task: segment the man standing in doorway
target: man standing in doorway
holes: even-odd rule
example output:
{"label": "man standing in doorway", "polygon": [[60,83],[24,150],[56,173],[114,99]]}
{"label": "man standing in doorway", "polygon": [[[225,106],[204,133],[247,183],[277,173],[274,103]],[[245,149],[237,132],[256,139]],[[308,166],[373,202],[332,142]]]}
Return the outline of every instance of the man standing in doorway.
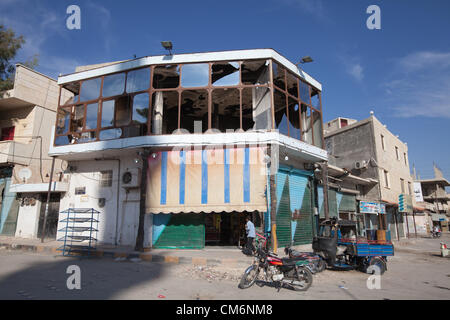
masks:
{"label": "man standing in doorway", "polygon": [[247,237],[247,241],[244,253],[248,255],[251,255],[255,249],[253,245],[253,241],[254,241],[256,235],[255,231],[255,227],[251,220],[250,221],[250,217],[247,216],[246,219],[246,227]]}

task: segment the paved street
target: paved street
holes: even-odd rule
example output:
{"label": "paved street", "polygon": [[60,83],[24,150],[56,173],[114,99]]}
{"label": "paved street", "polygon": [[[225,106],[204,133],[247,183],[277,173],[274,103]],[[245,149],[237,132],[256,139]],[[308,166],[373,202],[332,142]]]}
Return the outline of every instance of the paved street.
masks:
{"label": "paved street", "polygon": [[[382,278],[381,290],[369,290],[366,286],[368,275],[357,271],[341,272],[328,270],[315,276],[313,285],[306,293],[299,293],[283,288],[278,294],[275,288],[254,286],[246,290],[242,290],[237,287],[239,277],[246,266],[236,266],[198,267],[190,265],[174,265],[144,262],[118,261],[111,259],[76,259],[46,254],[29,253],[18,251],[0,250],[0,299],[162,299],[336,299],[450,299],[450,258],[438,257],[440,240],[450,244],[450,237],[446,234],[443,239],[420,239],[417,244],[406,246],[397,246],[396,254],[388,263],[388,270]],[[78,265],[81,269],[81,290],[67,290],[66,281],[69,276],[66,272],[69,265]]]}

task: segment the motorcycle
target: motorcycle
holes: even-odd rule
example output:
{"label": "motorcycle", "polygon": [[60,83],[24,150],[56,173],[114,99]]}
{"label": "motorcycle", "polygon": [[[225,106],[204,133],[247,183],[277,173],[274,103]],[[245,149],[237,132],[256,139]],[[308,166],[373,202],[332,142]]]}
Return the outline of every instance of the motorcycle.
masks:
{"label": "motorcycle", "polygon": [[269,283],[274,283],[279,292],[282,286],[287,286],[296,291],[306,291],[312,285],[313,277],[309,261],[302,258],[280,258],[275,254],[263,249],[262,247],[258,247],[255,257],[254,263],[246,269],[239,284],[239,288],[244,289],[249,288],[255,284],[261,272],[263,272],[265,281]]}
{"label": "motorcycle", "polygon": [[327,265],[325,260],[319,255],[311,252],[301,252],[291,249],[289,246],[285,248],[285,254],[289,256],[289,258],[293,259],[296,258],[307,260],[310,264],[310,269],[315,275],[315,273],[319,273],[325,270]]}
{"label": "motorcycle", "polygon": [[432,234],[432,238],[440,238],[441,236],[441,231],[434,231],[433,229]]}

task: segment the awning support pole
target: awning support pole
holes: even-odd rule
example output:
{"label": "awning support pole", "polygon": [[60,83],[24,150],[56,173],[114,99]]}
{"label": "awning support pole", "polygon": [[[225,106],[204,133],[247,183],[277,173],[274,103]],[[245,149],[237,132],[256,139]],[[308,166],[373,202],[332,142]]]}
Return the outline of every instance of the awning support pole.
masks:
{"label": "awning support pole", "polygon": [[149,150],[144,150],[141,154],[141,158],[143,162],[141,181],[140,190],[140,203],[139,220],[137,236],[136,240],[135,251],[144,251],[144,235],[145,231],[144,228],[146,208],[147,179],[148,163]]}
{"label": "awning support pole", "polygon": [[50,198],[51,192],[51,188],[53,177],[55,161],[55,157],[52,157],[52,163],[50,175],[48,191],[47,196],[47,198],[45,210],[43,224],[41,238],[41,243],[43,243],[46,235],[46,230],[47,218],[49,207]]}

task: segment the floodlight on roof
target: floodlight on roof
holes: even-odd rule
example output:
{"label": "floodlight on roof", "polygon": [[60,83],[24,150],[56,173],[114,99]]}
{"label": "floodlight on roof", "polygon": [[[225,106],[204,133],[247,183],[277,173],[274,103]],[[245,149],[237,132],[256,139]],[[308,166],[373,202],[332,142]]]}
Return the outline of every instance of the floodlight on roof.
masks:
{"label": "floodlight on roof", "polygon": [[296,65],[297,67],[300,64],[310,63],[314,61],[310,56],[306,56],[302,58],[301,59]]}
{"label": "floodlight on roof", "polygon": [[170,55],[172,55],[171,50],[173,49],[173,45],[171,41],[162,41],[161,44],[162,45],[164,49],[168,50]]}

